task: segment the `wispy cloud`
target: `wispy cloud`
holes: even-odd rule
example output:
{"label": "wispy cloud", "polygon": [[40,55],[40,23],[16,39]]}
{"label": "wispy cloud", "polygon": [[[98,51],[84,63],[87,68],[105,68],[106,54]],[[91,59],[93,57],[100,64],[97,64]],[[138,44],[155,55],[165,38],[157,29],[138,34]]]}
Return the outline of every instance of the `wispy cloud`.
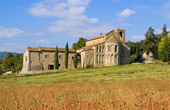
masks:
{"label": "wispy cloud", "polygon": [[0,47],[0,51],[3,52],[13,52],[24,53],[25,47],[14,43],[3,43],[5,44],[1,44]]}
{"label": "wispy cloud", "polygon": [[18,28],[8,28],[0,26],[0,37],[3,38],[8,38],[22,36],[40,36],[44,34],[42,33],[35,33],[25,32],[22,30]]}
{"label": "wispy cloud", "polygon": [[64,1],[60,0],[45,0],[41,2],[33,5],[34,6],[30,8],[29,11],[32,15],[36,16],[45,17],[55,17],[61,19],[69,20],[74,21],[78,20],[83,22],[94,23],[98,22],[98,19],[96,18],[89,18],[86,16],[84,14],[86,10],[86,8],[90,2],[92,0],[68,0]]}
{"label": "wispy cloud", "polygon": [[128,9],[125,9],[121,12],[117,14],[118,16],[123,17],[127,17],[125,18],[132,16],[130,15],[136,14],[136,11],[132,10],[127,8]]}
{"label": "wispy cloud", "polygon": [[21,30],[17,28],[10,28],[0,27],[0,37],[8,37],[8,38],[22,35],[23,34],[25,33]]}

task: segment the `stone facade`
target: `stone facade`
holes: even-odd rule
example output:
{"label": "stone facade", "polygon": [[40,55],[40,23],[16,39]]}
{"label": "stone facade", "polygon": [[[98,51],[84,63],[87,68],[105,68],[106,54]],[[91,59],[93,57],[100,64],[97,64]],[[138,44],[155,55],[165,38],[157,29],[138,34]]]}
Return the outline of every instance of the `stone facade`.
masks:
{"label": "stone facade", "polygon": [[[23,64],[22,73],[29,73],[29,71],[33,71],[46,70],[54,70],[54,60],[55,52],[55,48],[49,48],[45,47],[33,48],[28,47],[25,52],[23,56]],[[59,70],[65,69],[65,49],[60,48],[58,49],[59,65]],[[72,69],[74,68],[73,61],[74,54],[76,53],[73,49],[69,49],[68,67],[68,69]]]}
{"label": "stone facade", "polygon": [[86,46],[76,51],[80,53],[81,53],[81,66],[82,68],[89,67],[96,67],[111,66],[118,65],[129,64],[130,62],[130,49],[129,47],[125,45],[125,30],[121,29],[115,29],[117,30],[112,30],[112,31],[104,35],[99,36],[86,41]]}

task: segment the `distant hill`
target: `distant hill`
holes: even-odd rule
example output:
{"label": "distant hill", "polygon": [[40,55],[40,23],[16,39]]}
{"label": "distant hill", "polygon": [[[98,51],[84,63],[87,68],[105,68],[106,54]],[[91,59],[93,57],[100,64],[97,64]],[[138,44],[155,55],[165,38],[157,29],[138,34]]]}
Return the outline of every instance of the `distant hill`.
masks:
{"label": "distant hill", "polygon": [[[5,58],[5,57],[9,52],[0,52],[0,57],[1,59]],[[14,56],[17,54],[21,54],[19,53],[11,52]]]}

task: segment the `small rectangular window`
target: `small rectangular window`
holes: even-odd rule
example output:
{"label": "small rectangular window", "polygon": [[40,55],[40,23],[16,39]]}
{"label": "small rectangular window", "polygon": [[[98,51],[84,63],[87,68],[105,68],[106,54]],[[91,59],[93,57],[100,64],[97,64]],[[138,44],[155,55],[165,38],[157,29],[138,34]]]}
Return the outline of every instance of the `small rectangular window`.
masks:
{"label": "small rectangular window", "polygon": [[45,58],[48,58],[48,55],[45,55]]}
{"label": "small rectangular window", "polygon": [[59,59],[63,58],[62,57],[62,55],[59,55]]}

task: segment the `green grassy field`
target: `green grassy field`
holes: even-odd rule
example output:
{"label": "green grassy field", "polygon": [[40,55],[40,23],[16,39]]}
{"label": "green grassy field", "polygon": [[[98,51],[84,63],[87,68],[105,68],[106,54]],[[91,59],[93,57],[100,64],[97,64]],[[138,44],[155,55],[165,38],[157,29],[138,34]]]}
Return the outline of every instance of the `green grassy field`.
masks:
{"label": "green grassy field", "polygon": [[25,75],[15,75],[1,76],[0,79],[0,87],[4,87],[23,86],[37,85],[52,84],[70,84],[75,83],[98,82],[109,82],[116,81],[125,79],[136,79],[147,78],[165,80],[163,79],[170,80],[170,65],[160,64],[137,64],[135,65],[126,65],[110,67],[95,68],[81,69],[77,69],[73,70],[65,71],[54,73],[50,73]]}
{"label": "green grassy field", "polygon": [[27,75],[14,75],[0,76],[0,108],[7,109],[17,110],[18,109],[41,109],[76,110],[84,109],[87,110],[104,109],[108,110],[125,109],[129,110],[134,109],[157,109],[161,110],[162,109],[166,110],[170,109],[170,65],[162,64],[154,63],[156,64],[143,64],[125,65],[110,67],[79,69],[65,71],[54,73],[50,73]]}

